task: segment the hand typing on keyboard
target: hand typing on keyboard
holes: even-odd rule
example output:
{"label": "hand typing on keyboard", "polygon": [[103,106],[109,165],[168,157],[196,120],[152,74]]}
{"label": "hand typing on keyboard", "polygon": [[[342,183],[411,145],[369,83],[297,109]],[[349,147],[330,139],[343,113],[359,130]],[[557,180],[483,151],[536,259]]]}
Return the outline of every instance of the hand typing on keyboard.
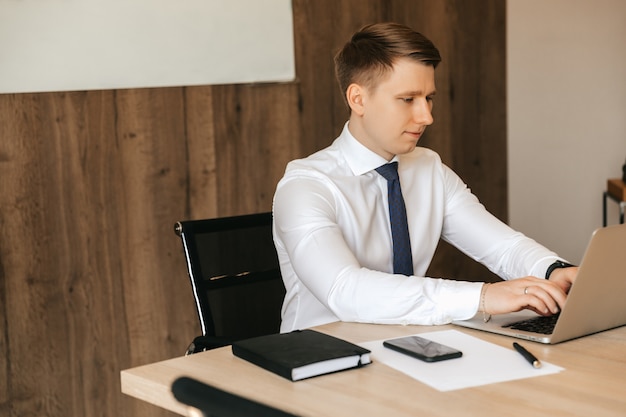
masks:
{"label": "hand typing on keyboard", "polygon": [[559,313],[565,304],[567,293],[574,279],[578,268],[572,267],[554,271],[551,275],[549,280],[530,276],[517,279],[489,284],[484,289],[480,310],[488,314],[500,314],[529,309],[543,316],[548,316]]}
{"label": "hand typing on keyboard", "polygon": [[571,267],[567,268],[561,268],[553,270],[549,277],[549,281],[553,282],[558,285],[564,292],[568,293],[576,277],[578,271],[578,267]]}

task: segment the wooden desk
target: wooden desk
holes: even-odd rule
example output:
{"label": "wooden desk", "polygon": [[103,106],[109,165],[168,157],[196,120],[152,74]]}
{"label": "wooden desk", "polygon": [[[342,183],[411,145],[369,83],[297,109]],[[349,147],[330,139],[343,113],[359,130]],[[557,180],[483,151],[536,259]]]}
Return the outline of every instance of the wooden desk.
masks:
{"label": "wooden desk", "polygon": [[[626,326],[601,333],[551,346],[528,342],[523,342],[542,360],[564,367],[566,371],[556,374],[447,392],[440,392],[380,363],[375,362],[363,368],[318,377],[293,383],[233,356],[228,347],[121,371],[122,392],[185,416],[186,409],[174,399],[170,391],[171,384],[178,376],[189,376],[220,388],[302,416],[439,416],[559,416],[624,416],[626,412]],[[454,328],[493,343],[510,348],[514,339],[471,330],[461,329],[454,326],[433,327],[374,325],[347,323],[333,323],[316,329],[357,343],[430,331]]]}

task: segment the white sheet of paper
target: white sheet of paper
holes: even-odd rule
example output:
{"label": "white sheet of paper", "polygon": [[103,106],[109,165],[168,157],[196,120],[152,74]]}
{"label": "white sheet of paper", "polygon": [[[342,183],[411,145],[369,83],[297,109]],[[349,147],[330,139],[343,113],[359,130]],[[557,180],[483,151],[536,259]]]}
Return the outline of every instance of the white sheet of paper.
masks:
{"label": "white sheet of paper", "polygon": [[512,348],[508,349],[479,339],[456,330],[445,330],[418,334],[416,335],[463,351],[463,357],[439,362],[428,363],[384,347],[382,340],[361,343],[360,345],[372,351],[372,360],[382,363],[406,374],[415,379],[440,391],[448,391],[501,382],[557,373],[565,369],[542,361],[542,367],[538,369],[534,368],[517,352]]}

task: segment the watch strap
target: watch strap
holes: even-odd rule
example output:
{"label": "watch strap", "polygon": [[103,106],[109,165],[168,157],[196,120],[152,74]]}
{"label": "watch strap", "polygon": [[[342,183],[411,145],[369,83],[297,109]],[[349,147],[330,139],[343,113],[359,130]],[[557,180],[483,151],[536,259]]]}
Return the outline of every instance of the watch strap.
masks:
{"label": "watch strap", "polygon": [[575,265],[559,260],[557,260],[549,266],[547,270],[546,269],[545,279],[549,279],[550,276],[552,272],[556,269],[563,268],[574,267]]}

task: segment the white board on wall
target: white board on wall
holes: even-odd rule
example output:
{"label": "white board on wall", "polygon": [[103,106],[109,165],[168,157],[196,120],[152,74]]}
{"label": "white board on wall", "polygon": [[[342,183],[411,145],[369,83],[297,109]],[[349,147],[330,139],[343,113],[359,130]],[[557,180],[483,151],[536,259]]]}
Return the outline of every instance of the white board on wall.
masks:
{"label": "white board on wall", "polygon": [[82,90],[290,81],[295,78],[292,11],[290,0],[47,0],[0,0],[0,93],[9,93]]}

